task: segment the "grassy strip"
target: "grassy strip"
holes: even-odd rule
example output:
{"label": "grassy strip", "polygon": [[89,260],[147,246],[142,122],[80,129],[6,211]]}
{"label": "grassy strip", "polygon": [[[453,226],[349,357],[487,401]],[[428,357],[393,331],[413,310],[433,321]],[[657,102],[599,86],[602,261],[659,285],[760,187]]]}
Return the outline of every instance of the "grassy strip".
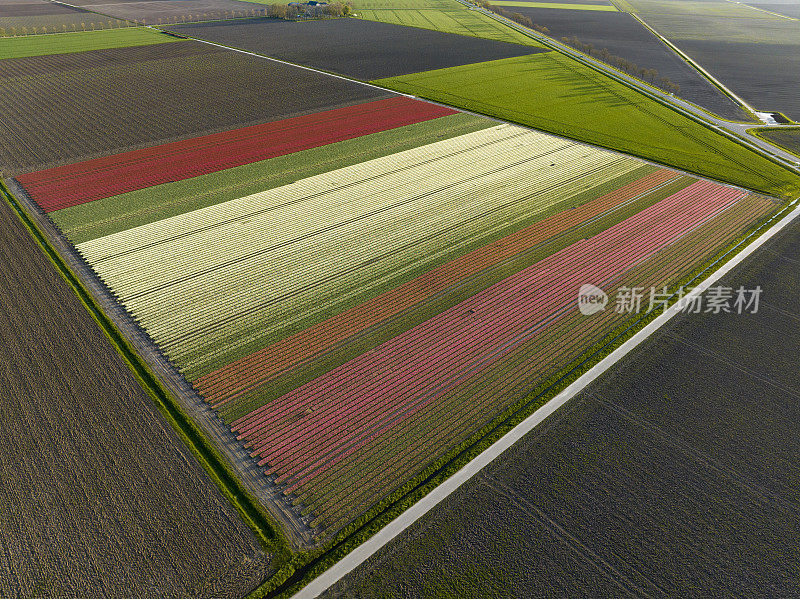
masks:
{"label": "grassy strip", "polygon": [[800,158],[800,127],[785,127],[777,128],[761,127],[746,130],[748,133],[767,142],[777,145],[789,152]]}
{"label": "grassy strip", "polygon": [[[625,323],[606,335],[570,364],[531,391],[527,396],[423,472],[376,505],[360,518],[346,527],[320,551],[304,556],[296,556],[283,572],[283,576],[274,580],[252,595],[251,599],[287,598],[350,552],[415,503],[544,404],[567,387],[659,315],[661,309],[641,315],[634,323]],[[700,265],[675,284],[673,290],[681,286],[687,287],[699,281],[743,249],[761,232],[793,208],[785,204],[782,209],[761,219],[734,241],[718,251],[713,258]],[[678,300],[673,294],[670,304]]]}
{"label": "grassy strip", "polygon": [[147,45],[183,41],[176,38],[158,33],[151,29],[138,27],[130,27],[121,29],[73,32],[45,35],[8,38],[0,38],[0,59],[31,57],[58,54],[75,53],[94,50]]}
{"label": "grassy strip", "polygon": [[49,215],[65,235],[76,245],[104,236],[226,201],[286,185],[305,178],[424,145],[488,128],[499,124],[491,120],[467,114],[455,114],[298,152],[172,183],[167,183],[59,210]]}
{"label": "grassy strip", "polygon": [[255,534],[265,550],[273,555],[273,564],[279,569],[289,560],[291,553],[287,542],[278,528],[253,496],[245,489],[224,459],[180,406],[177,401],[135,351],[109,317],[102,311],[86,288],[50,243],[44,233],[17,202],[4,183],[0,182],[0,194],[13,209],[59,273],[75,293],[130,368],[141,385],[154,400],[159,410],[199,462],[226,498],[236,508],[243,520]]}
{"label": "grassy strip", "polygon": [[800,177],[786,168],[665,105],[658,102],[560,53],[551,52],[449,68],[378,80],[373,83],[395,90],[408,93],[622,152],[774,196],[793,199],[800,191]]}

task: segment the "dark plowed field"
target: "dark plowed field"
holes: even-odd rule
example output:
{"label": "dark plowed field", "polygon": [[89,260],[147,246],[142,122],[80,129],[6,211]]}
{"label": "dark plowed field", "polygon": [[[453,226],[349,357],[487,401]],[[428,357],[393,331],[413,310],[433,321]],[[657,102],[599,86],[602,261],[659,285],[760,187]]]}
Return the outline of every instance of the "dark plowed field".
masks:
{"label": "dark plowed field", "polygon": [[[375,89],[301,69],[195,42],[185,42],[0,61],[0,168],[6,173],[20,173],[224,130],[358,103],[391,95]],[[42,107],[46,107],[46,118],[41,117]]]}
{"label": "dark plowed field", "polygon": [[243,597],[268,575],[269,560],[254,537],[162,417],[80,301],[61,278],[5,202],[0,200],[0,351],[0,407],[3,415],[0,470],[0,597],[81,598]]}
{"label": "dark plowed field", "polygon": [[751,5],[762,10],[766,10],[787,16],[796,18],[800,18],[800,3],[792,4],[785,3],[781,4],[754,4]]}
{"label": "dark plowed field", "polygon": [[751,257],[722,284],[764,289],[758,314],[682,315],[635,351],[604,377],[358,570],[327,593],[325,597],[659,597],[734,597],[761,598],[796,597],[800,579],[800,550],[796,542],[800,526],[800,398],[796,359],[800,347],[800,224],[796,224]]}
{"label": "dark plowed field", "polygon": [[759,111],[780,111],[795,120],[800,120],[800,42],[800,24],[798,24],[797,44],[744,43],[688,40],[679,40],[678,46],[728,87]]}
{"label": "dark plowed field", "polygon": [[509,43],[357,19],[341,19],[304,22],[289,22],[278,20],[255,19],[245,22],[226,22],[179,26],[171,28],[179,33],[263,54],[364,80],[369,80],[479,62],[530,54],[546,50]]}
{"label": "dark plowed field", "polygon": [[116,0],[101,2],[94,0],[75,0],[73,4],[87,7],[91,10],[110,15],[117,18],[144,21],[148,24],[158,24],[160,18],[165,23],[176,18],[181,21],[186,19],[196,21],[222,18],[226,16],[242,16],[249,15],[253,11],[262,12],[266,7],[262,4],[229,0],[166,0],[146,1]]}
{"label": "dark plowed field", "polygon": [[48,33],[63,33],[66,26],[67,31],[73,31],[73,26],[80,31],[82,22],[89,29],[92,22],[96,23],[98,28],[100,23],[107,24],[108,17],[91,13],[78,8],[74,8],[45,1],[27,0],[23,2],[3,2],[0,6],[0,27],[4,30],[0,35],[10,36],[34,33],[33,28],[37,29],[37,33],[41,33],[44,27]]}
{"label": "dark plowed field", "polygon": [[725,118],[734,119],[745,119],[745,113],[731,100],[711,84],[632,17],[625,13],[539,8],[513,8],[529,17],[535,22],[549,28],[552,36],[558,39],[565,36],[577,36],[580,41],[593,44],[596,49],[606,48],[613,54],[634,62],[640,67],[658,70],[660,76],[666,77],[681,86],[680,96]]}
{"label": "dark plowed field", "polygon": [[37,3],[20,3],[0,5],[0,18],[11,17],[20,17],[65,14],[74,14],[77,12],[86,13],[83,11],[65,6],[42,1]]}
{"label": "dark plowed field", "polygon": [[800,155],[800,129],[789,129],[775,130],[761,131],[760,135],[783,147],[788,149],[799,155]]}

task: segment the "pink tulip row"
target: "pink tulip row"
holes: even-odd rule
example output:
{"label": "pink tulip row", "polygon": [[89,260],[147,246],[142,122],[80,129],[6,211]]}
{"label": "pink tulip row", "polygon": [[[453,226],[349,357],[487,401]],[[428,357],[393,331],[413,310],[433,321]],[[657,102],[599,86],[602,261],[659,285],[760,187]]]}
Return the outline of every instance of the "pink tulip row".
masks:
{"label": "pink tulip row", "polygon": [[578,242],[371,351],[297,389],[234,423],[233,428],[271,471],[280,473],[279,480],[300,480],[336,463],[469,377],[499,359],[521,342],[519,337],[575,300],[578,285],[589,280],[601,281],[636,264],[740,197],[743,193],[708,182],[698,182],[591,239]]}

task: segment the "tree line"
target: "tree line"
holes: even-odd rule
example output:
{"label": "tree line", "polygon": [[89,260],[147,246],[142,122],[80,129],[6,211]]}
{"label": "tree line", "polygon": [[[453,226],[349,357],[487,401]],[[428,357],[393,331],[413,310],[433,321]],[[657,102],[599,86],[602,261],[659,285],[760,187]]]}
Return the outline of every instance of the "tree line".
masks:
{"label": "tree line", "polygon": [[307,5],[295,6],[290,6],[286,4],[272,4],[268,6],[266,16],[273,18],[277,18],[287,20],[296,20],[300,18],[333,18],[349,16],[352,12],[352,4],[349,0],[345,2],[336,2],[324,5],[311,6]]}
{"label": "tree line", "polygon": [[680,93],[680,86],[666,77],[659,76],[657,69],[651,69],[640,67],[634,62],[622,57],[613,54],[605,47],[598,50],[590,43],[583,43],[575,36],[570,37],[562,37],[561,41],[587,54],[619,69],[627,73],[649,82],[668,92],[675,93]]}

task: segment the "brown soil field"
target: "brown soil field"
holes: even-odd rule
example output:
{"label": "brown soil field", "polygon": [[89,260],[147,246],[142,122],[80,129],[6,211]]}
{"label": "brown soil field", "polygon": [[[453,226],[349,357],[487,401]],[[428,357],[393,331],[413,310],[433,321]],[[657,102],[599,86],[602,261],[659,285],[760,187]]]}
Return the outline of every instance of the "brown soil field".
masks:
{"label": "brown soil field", "polygon": [[302,22],[292,22],[275,19],[253,19],[185,25],[179,25],[171,29],[177,33],[222,44],[337,73],[363,80],[370,80],[467,64],[549,51],[545,49],[430,30],[358,19],[333,19]]}
{"label": "brown soil field", "polygon": [[0,350],[0,406],[3,412],[3,433],[0,442],[0,597],[232,597],[241,597],[259,585],[269,573],[269,557],[160,414],[104,334],[31,237],[7,203],[0,201],[0,293]]}
{"label": "brown soil field", "polygon": [[[196,42],[183,42],[128,48],[84,52],[65,55],[3,60],[0,64],[0,111],[4,116],[0,125],[0,171],[17,174],[206,134],[359,103],[393,95],[383,91],[298,68]],[[47,117],[40,116],[45,106]]]}
{"label": "brown soil field", "polygon": [[173,20],[177,17],[181,22],[187,19],[192,21],[211,20],[222,18],[226,15],[244,16],[261,12],[267,7],[262,4],[232,0],[162,0],[150,1],[110,0],[99,1],[95,0],[76,0],[73,4],[86,7],[90,10],[123,19],[144,21],[148,24],[158,24],[160,18],[166,23],[167,19]]}

